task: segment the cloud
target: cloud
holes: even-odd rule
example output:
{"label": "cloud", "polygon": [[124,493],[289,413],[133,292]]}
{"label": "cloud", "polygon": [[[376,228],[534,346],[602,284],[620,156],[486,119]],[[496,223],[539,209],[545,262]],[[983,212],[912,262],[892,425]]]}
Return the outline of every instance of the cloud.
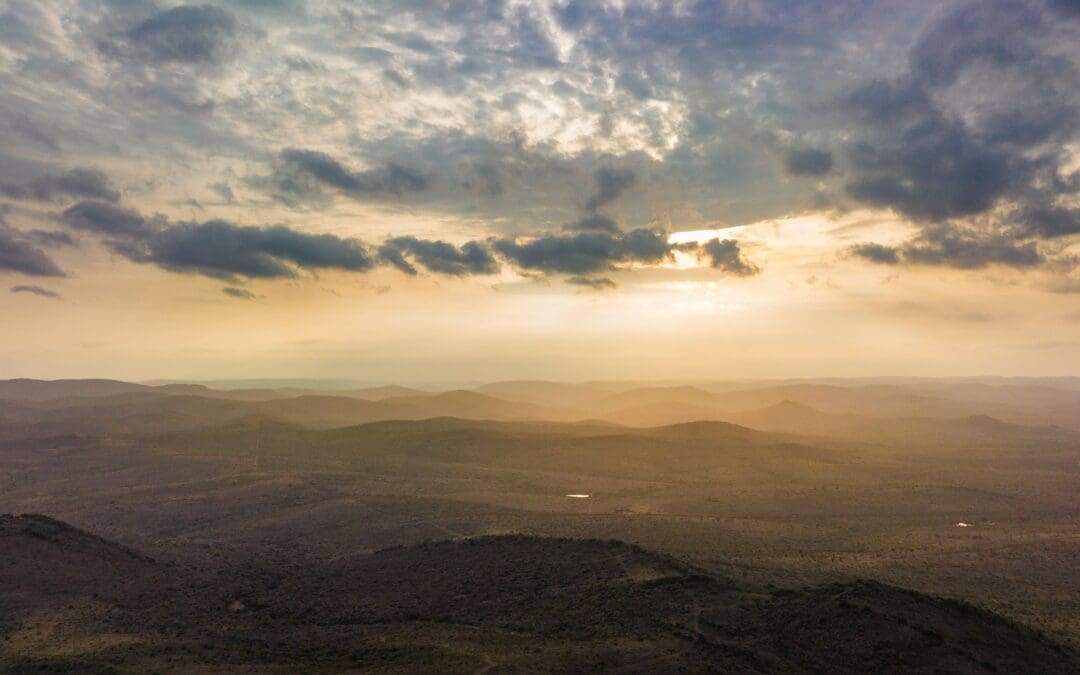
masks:
{"label": "cloud", "polygon": [[842,103],[842,107],[857,120],[866,124],[876,125],[909,123],[932,113],[933,107],[928,93],[913,80],[900,78],[895,80],[875,79],[864,83],[855,88]]}
{"label": "cloud", "polygon": [[789,174],[796,175],[820,176],[829,173],[833,167],[833,158],[831,152],[812,148],[788,150],[785,157],[785,168]]}
{"label": "cloud", "polygon": [[105,173],[97,169],[75,168],[60,174],[48,174],[40,176],[24,185],[9,183],[0,183],[0,193],[11,198],[44,201],[52,201],[61,196],[115,202],[120,199],[120,193],[112,187]]}
{"label": "cloud", "polygon": [[970,2],[949,13],[933,24],[920,36],[911,53],[912,69],[919,77],[935,86],[946,86],[956,81],[962,72],[974,66],[987,65],[999,70],[1018,68],[1026,71],[1037,66],[1041,55],[1038,48],[1029,41],[1024,33],[1041,30],[1042,16],[1018,3],[1006,2]]}
{"label": "cloud", "polygon": [[260,227],[239,225],[222,220],[212,220],[207,222],[174,224],[163,228],[142,239],[125,242],[110,242],[110,249],[134,262],[152,263],[172,271],[197,273],[216,278],[229,279],[236,277],[261,278],[287,278],[295,276],[296,268],[366,271],[374,267],[375,261],[360,241],[327,234],[303,233],[282,225]]}
{"label": "cloud", "polygon": [[1048,238],[1054,238],[1080,234],[1080,208],[1050,207],[1032,207],[1022,212],[1019,217],[1019,226],[1022,234],[1029,236],[1038,236]]}
{"label": "cloud", "polygon": [[7,123],[10,131],[23,137],[29,140],[36,145],[49,151],[55,153],[60,152],[60,147],[55,138],[44,130],[27,114],[17,114]]}
{"label": "cloud", "polygon": [[617,284],[612,280],[608,278],[600,277],[571,276],[565,280],[567,284],[579,286],[599,291],[610,290],[617,288]]}
{"label": "cloud", "polygon": [[228,286],[221,289],[224,294],[233,298],[247,300],[255,300],[258,296],[246,289],[237,287],[230,287]]}
{"label": "cloud", "polygon": [[708,258],[711,267],[738,276],[751,276],[759,273],[760,269],[743,257],[739,243],[735,240],[714,238],[702,244],[700,251]]}
{"label": "cloud", "polygon": [[[995,241],[990,232],[1001,227],[1001,205],[1025,213],[1030,236],[1061,236],[1055,233],[1070,229],[1068,213],[1047,207],[1062,197],[1076,193],[1075,174],[1066,147],[1080,125],[1080,100],[1074,95],[1080,83],[1076,51],[1062,50],[1062,45],[1077,42],[1076,28],[1046,15],[1037,3],[967,2],[931,22],[908,52],[909,69],[891,78],[866,80],[848,95],[841,106],[862,126],[847,149],[852,170],[844,189],[854,200],[893,210],[927,224],[966,220],[969,227],[984,228],[980,242]],[[1010,258],[996,242],[1004,257],[1015,262],[1032,260],[1031,247],[1021,243],[1010,247],[1025,253]],[[981,225],[973,218],[986,215]],[[993,81],[993,88],[979,85]]]}
{"label": "cloud", "polygon": [[612,219],[602,214],[589,214],[578,220],[566,225],[564,229],[572,231],[596,231],[612,233],[620,233],[620,226]]}
{"label": "cloud", "polygon": [[1050,6],[1054,9],[1060,12],[1067,17],[1071,17],[1074,18],[1080,16],[1080,3],[1077,3],[1076,0],[1050,0]]}
{"label": "cloud", "polygon": [[636,179],[636,173],[628,169],[620,169],[609,167],[600,167],[595,173],[596,190],[588,199],[585,206],[587,210],[594,210],[602,207],[614,201],[625,191],[633,185]]}
{"label": "cloud", "polygon": [[106,237],[105,244],[111,251],[134,262],[153,264],[172,271],[197,273],[216,278],[286,278],[295,276],[296,268],[364,271],[371,269],[377,263],[360,240],[331,235],[300,232],[284,225],[260,227],[241,225],[219,219],[202,222],[172,222],[161,216],[146,218],[133,209],[96,202],[81,202],[62,213],[61,220],[70,227],[90,231]]}
{"label": "cloud", "polygon": [[893,247],[871,242],[865,242],[851,246],[846,250],[849,255],[880,264],[894,265],[900,263],[900,256],[897,249]]}
{"label": "cloud", "polygon": [[498,264],[491,252],[482,244],[472,241],[458,247],[443,241],[428,241],[409,236],[390,238],[379,249],[380,258],[407,274],[416,275],[417,269],[405,258],[408,256],[431,272],[453,276],[492,274],[498,271]]}
{"label": "cloud", "polygon": [[64,247],[75,247],[76,243],[75,239],[65,232],[42,230],[37,229],[24,232],[23,235],[26,239],[35,243],[49,248]]}
{"label": "cloud", "polygon": [[[547,273],[563,273],[581,277],[632,265],[656,265],[671,259],[675,247],[668,243],[665,231],[641,228],[624,233],[594,229],[562,235],[547,235],[521,242],[511,237],[487,242],[470,241],[458,246],[440,240],[426,240],[411,236],[390,237],[374,251],[360,240],[327,234],[309,234],[281,225],[263,227],[240,225],[219,219],[202,222],[171,222],[159,215],[149,220],[134,210],[96,202],[84,202],[67,209],[61,219],[71,227],[99,233],[110,251],[136,263],[153,264],[171,271],[196,273],[215,278],[291,278],[301,269],[336,269],[363,273],[381,264],[390,265],[407,274],[416,275],[418,266],[436,274],[463,276],[494,274],[500,269],[496,253],[522,269]],[[729,271],[750,269],[731,259],[724,264]]]}
{"label": "cloud", "polygon": [[555,68],[560,65],[558,51],[546,31],[536,19],[529,12],[519,10],[512,24],[514,28],[514,40],[510,49],[505,52],[514,62],[523,66],[541,69],[548,69]]}
{"label": "cloud", "polygon": [[237,52],[238,23],[233,15],[227,11],[211,5],[181,5],[154,15],[127,31],[125,38],[138,56],[160,62],[202,63],[217,64],[231,59]]}
{"label": "cloud", "polygon": [[135,210],[107,203],[91,201],[85,201],[76,204],[65,210],[61,216],[61,221],[69,227],[107,235],[131,237],[147,236],[157,223],[149,221]]}
{"label": "cloud", "polygon": [[287,203],[326,201],[323,188],[332,188],[354,198],[369,198],[373,196],[399,196],[408,192],[416,192],[429,189],[430,183],[426,176],[414,170],[392,162],[378,168],[362,171],[353,171],[329,155],[317,151],[289,148],[281,152],[278,165],[266,183],[278,198]]}
{"label": "cloud", "polygon": [[[329,205],[334,194],[369,200],[422,193],[426,208],[504,218],[511,210],[519,221],[561,223],[573,218],[578,204],[601,209],[624,196],[629,175],[654,195],[685,187],[686,200],[703,218],[732,220],[790,211],[792,198],[759,200],[777,171],[770,152],[750,144],[758,94],[735,84],[759,65],[760,48],[782,45],[775,37],[819,30],[816,14],[776,6],[775,20],[753,19],[696,2],[679,11],[640,3],[594,10],[570,42],[553,20],[551,9],[526,3],[376,3],[360,11],[281,2],[268,12],[262,2],[154,3],[141,1],[100,3],[64,13],[51,6],[15,8],[20,17],[42,14],[28,34],[43,45],[19,72],[12,113],[30,116],[79,157],[101,156],[133,192],[145,181],[207,185],[206,173],[198,163],[161,161],[167,156],[190,158],[213,147],[218,162],[239,173],[276,155],[260,189],[288,205]],[[329,151],[344,174],[306,157],[281,158],[282,138],[300,152]],[[118,60],[79,59],[79,50],[92,41]],[[266,31],[259,49],[240,49],[255,23]],[[638,224],[651,218],[628,208],[619,216]],[[708,88],[697,80],[699,69],[716,75]],[[274,204],[246,202],[273,217]],[[42,82],[69,95],[49,98]],[[390,84],[389,71],[401,76],[407,87]],[[671,172],[645,170],[670,160]],[[739,38],[744,29],[769,40]],[[78,107],[70,102],[94,100],[101,105]],[[203,64],[217,65],[209,80]],[[380,60],[350,60],[366,53]],[[112,148],[124,149],[118,162]],[[173,176],[159,175],[166,164]]]}
{"label": "cloud", "polygon": [[894,208],[906,216],[921,220],[935,220],[974,215],[988,210],[1003,196],[1031,177],[1034,166],[1022,156],[1010,154],[976,139],[961,123],[933,115],[903,133],[896,145],[865,151],[857,158],[860,174],[847,184],[847,193],[855,199],[879,207]]}
{"label": "cloud", "polygon": [[17,285],[10,288],[10,292],[15,293],[27,293],[43,297],[57,299],[63,297],[58,293],[36,285]]}
{"label": "cloud", "polygon": [[901,262],[914,265],[944,266],[965,269],[978,269],[993,265],[999,265],[1020,268],[1034,267],[1047,262],[1034,241],[1018,241],[1008,232],[985,232],[974,228],[947,224],[925,227],[918,235],[896,247],[872,243],[861,243],[847,249],[848,254],[879,264],[895,265]]}
{"label": "cloud", "polygon": [[549,235],[536,238],[520,243],[515,239],[502,239],[494,241],[492,245],[495,251],[522,269],[550,273],[563,273],[578,276],[583,276],[612,270],[619,266],[632,264],[655,265],[670,259],[673,250],[662,231],[640,228],[619,236],[605,232],[589,232],[570,235]]}
{"label": "cloud", "polygon": [[316,73],[327,71],[324,63],[315,59],[300,55],[294,54],[288,54],[282,60],[290,70],[303,72]]}
{"label": "cloud", "polygon": [[[0,32],[19,58],[2,68],[1,128],[18,163],[0,167],[0,187],[45,202],[84,201],[63,214],[72,231],[98,233],[111,249],[134,258],[220,274],[233,264],[206,265],[206,255],[181,257],[171,236],[194,242],[198,234],[167,229],[207,224],[169,222],[154,216],[191,198],[242,202],[244,222],[280,222],[281,205],[326,207],[327,215],[360,227],[416,209],[406,220],[438,220],[455,229],[433,238],[456,242],[374,243],[367,256],[405,271],[471,275],[490,258],[526,269],[601,269],[654,263],[633,261],[621,228],[662,221],[677,229],[701,229],[714,220],[733,225],[826,207],[870,206],[894,212],[923,229],[949,222],[966,234],[951,242],[929,236],[895,247],[897,264],[933,258],[972,264],[996,241],[998,257],[1018,263],[1066,247],[1076,232],[1077,51],[1077,23],[1063,14],[1066,2],[889,3],[837,0],[828,8],[785,0],[754,2],[559,2],[552,6],[494,1],[365,3],[363,10],[290,1],[193,0],[129,1],[98,3],[16,3],[5,10]],[[298,274],[305,265],[244,242],[246,270],[269,275]],[[53,169],[34,159],[58,151],[86,165],[107,168],[113,183]],[[739,274],[754,265],[720,241],[718,270]],[[43,250],[68,244],[23,231],[18,241]],[[394,208],[350,207],[343,198],[396,201]],[[137,195],[145,216],[119,207],[121,191]],[[242,49],[255,23],[266,31],[259,49]],[[459,243],[466,227],[475,240],[474,264]],[[264,174],[237,188],[236,175]],[[85,52],[94,43],[116,60]],[[472,234],[481,225],[493,239]]]}
{"label": "cloud", "polygon": [[1018,242],[1006,234],[983,233],[973,229],[947,225],[940,225],[925,229],[920,235],[903,246],[903,254],[905,261],[916,264],[933,265],[944,265],[967,269],[976,269],[995,264],[1016,267],[1029,267],[1039,265],[1045,261],[1034,242]]}
{"label": "cloud", "polygon": [[0,221],[0,270],[12,271],[31,276],[58,277],[66,276],[63,270],[42,250],[26,239],[25,233],[10,227]]}
{"label": "cloud", "polygon": [[475,174],[475,178],[470,177],[463,181],[463,185],[466,189],[470,189],[485,197],[497,197],[503,194],[504,187],[500,179],[498,167],[490,161],[472,162],[472,170]]}
{"label": "cloud", "polygon": [[227,202],[231,203],[236,201],[236,196],[231,186],[226,182],[222,181],[220,182],[211,183],[208,187],[212,190],[222,199]]}

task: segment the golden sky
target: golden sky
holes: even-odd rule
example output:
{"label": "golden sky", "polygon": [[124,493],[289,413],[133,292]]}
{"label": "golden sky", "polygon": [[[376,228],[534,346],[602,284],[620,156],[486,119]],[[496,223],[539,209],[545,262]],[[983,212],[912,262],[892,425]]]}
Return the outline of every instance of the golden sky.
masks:
{"label": "golden sky", "polygon": [[436,384],[525,377],[559,379],[691,379],[898,374],[1080,374],[1080,20],[1067,3],[732,2],[307,2],[14,2],[0,4],[0,278],[0,376],[213,379],[300,376]]}

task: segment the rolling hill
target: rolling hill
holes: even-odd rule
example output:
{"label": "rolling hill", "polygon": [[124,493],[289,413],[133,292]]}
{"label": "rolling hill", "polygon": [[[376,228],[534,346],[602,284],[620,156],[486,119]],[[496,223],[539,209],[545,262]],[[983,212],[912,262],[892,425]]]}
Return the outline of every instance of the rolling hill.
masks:
{"label": "rolling hill", "polygon": [[1027,426],[1009,423],[984,415],[947,419],[932,417],[875,417],[852,414],[829,414],[792,401],[785,401],[769,407],[730,415],[730,419],[746,426],[765,431],[827,437],[858,442],[883,444],[907,448],[923,448],[950,450],[966,450],[973,447],[1014,449],[1027,447],[1052,448],[1080,448],[1080,432],[1053,426]]}
{"label": "rolling hill", "polygon": [[0,653],[0,668],[10,671],[227,670],[238,664],[257,670],[431,672],[608,670],[635,672],[1075,672],[1077,655],[1024,627],[976,607],[873,582],[849,582],[782,590],[743,585],[665,555],[612,540],[493,536],[421,544],[335,559],[269,558],[258,563],[222,561],[215,570],[152,561],[124,547],[43,516],[0,516],[0,538],[6,558],[0,570],[0,602],[10,609],[0,627],[5,647]]}

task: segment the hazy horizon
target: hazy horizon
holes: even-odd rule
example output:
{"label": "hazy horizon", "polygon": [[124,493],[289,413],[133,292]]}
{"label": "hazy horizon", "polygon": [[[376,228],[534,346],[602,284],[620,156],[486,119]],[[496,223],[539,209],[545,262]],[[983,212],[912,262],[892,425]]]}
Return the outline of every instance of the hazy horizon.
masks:
{"label": "hazy horizon", "polygon": [[222,391],[258,387],[338,390],[400,386],[433,392],[477,388],[487,385],[509,383],[543,383],[586,386],[614,389],[691,386],[731,388],[799,384],[863,385],[944,382],[992,384],[1036,383],[1080,385],[1080,375],[1056,374],[1026,375],[976,374],[958,375],[920,375],[916,374],[894,375],[710,378],[668,378],[558,379],[539,377],[517,377],[461,380],[329,378],[291,377],[249,377],[204,379],[196,378],[130,378],[103,376],[80,377],[0,377],[0,381],[9,380],[23,380],[49,382],[105,380],[152,386],[179,384],[199,385]]}

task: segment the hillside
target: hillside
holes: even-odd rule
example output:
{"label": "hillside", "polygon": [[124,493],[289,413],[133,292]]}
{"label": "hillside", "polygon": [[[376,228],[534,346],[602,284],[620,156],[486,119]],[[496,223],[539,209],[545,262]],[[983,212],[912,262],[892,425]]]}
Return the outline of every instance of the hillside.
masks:
{"label": "hillside", "polygon": [[723,422],[703,422],[644,429],[582,424],[490,422],[441,417],[427,420],[378,422],[327,430],[296,428],[259,434],[247,426],[192,430],[151,436],[153,445],[172,450],[191,447],[232,457],[248,457],[257,453],[264,467],[312,470],[388,471],[410,475],[411,480],[442,475],[486,475],[493,478],[516,472],[519,481],[529,482],[546,475],[577,475],[653,481],[662,478],[700,482],[723,476],[794,474],[819,467],[831,471],[845,471],[841,464],[846,452],[816,440],[759,431]]}
{"label": "hillside", "polygon": [[[0,571],[0,600],[14,612],[0,628],[7,649],[0,651],[0,668],[7,670],[223,670],[238,662],[250,668],[331,671],[353,668],[391,672],[471,672],[485,668],[511,672],[596,670],[710,672],[1073,672],[1077,655],[985,610],[872,582],[844,583],[781,591],[740,585],[678,560],[618,541],[502,536],[435,542],[334,559],[265,559],[260,565],[221,563],[214,574],[185,566],[156,564],[122,547],[42,516],[2,516],[0,533],[8,558]],[[58,615],[54,594],[34,592],[44,580],[63,591],[64,612]],[[49,642],[36,637],[51,625]]]}
{"label": "hillside", "polygon": [[0,516],[0,587],[4,602],[8,607],[57,608],[66,605],[71,598],[96,596],[116,600],[126,595],[130,587],[143,583],[156,572],[157,566],[153,562],[128,548],[96,536],[57,520],[38,514],[11,515],[4,514]]}
{"label": "hillside", "polygon": [[538,380],[516,380],[485,384],[473,390],[479,393],[502,399],[523,402],[546,407],[561,407],[579,409],[593,408],[610,396],[611,392],[602,388],[585,384],[553,382]]}
{"label": "hillside", "polygon": [[264,418],[315,428],[345,427],[381,420],[418,420],[450,416],[469,419],[509,421],[559,419],[567,417],[567,413],[528,404],[502,400],[467,391],[455,391],[429,395],[399,396],[376,401],[349,396],[303,395],[291,398],[265,398],[260,394],[231,399],[221,395],[168,394],[158,390],[137,390],[115,394],[92,396],[68,396],[37,400],[0,400],[0,420],[8,423],[0,431],[0,438],[31,438],[65,434],[147,433],[212,427],[248,418]]}
{"label": "hillside", "polygon": [[1064,449],[1080,447],[1080,432],[1053,426],[1027,426],[1008,423],[986,415],[972,415],[960,418],[945,419],[934,417],[901,417],[893,418],[851,414],[829,414],[792,401],[785,400],[775,405],[760,409],[731,414],[730,419],[743,425],[765,431],[826,437],[858,442],[886,444],[906,448],[935,448],[953,451],[975,447],[982,448],[1055,447]]}
{"label": "hillside", "polygon": [[153,387],[114,380],[98,379],[74,380],[37,380],[23,379],[0,380],[0,399],[27,401],[41,401],[66,397],[87,396],[102,396],[141,391],[152,391]]}

